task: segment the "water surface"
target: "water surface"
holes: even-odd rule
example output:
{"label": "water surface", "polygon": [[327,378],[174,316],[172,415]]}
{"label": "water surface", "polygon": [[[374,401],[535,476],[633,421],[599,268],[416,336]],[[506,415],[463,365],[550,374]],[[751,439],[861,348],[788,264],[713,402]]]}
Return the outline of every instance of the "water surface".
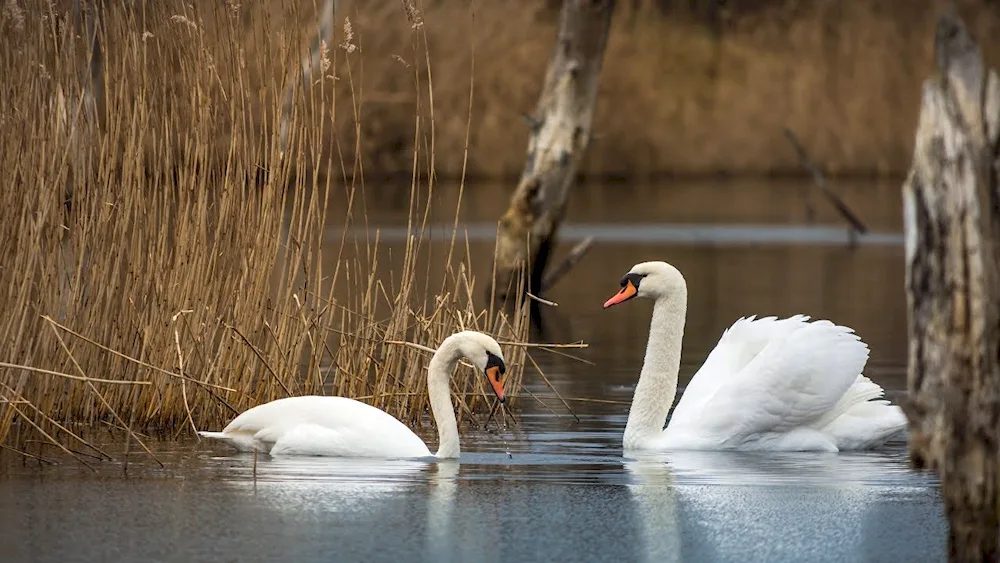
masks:
{"label": "water surface", "polygon": [[[689,307],[681,382],[685,383],[729,324],[741,316],[805,313],[853,326],[873,349],[866,373],[896,398],[905,388],[905,308],[897,185],[848,185],[840,191],[873,231],[853,246],[834,215],[815,201],[816,223],[803,222],[810,192],[800,183],[751,183],[588,186],[573,196],[565,242],[593,235],[597,241],[590,253],[547,297],[560,304],[546,314],[548,340],[585,340],[591,347],[576,352],[586,363],[539,352],[535,358],[573,412],[529,369],[525,383],[539,399],[521,398],[514,424],[464,429],[462,462],[277,459],[234,453],[222,445],[189,441],[154,443],[165,469],[135,454],[127,467],[106,463],[96,475],[71,464],[42,469],[7,457],[0,479],[0,543],[6,561],[944,561],[947,533],[936,479],[909,469],[903,442],[878,452],[840,454],[677,453],[622,459],[620,439],[648,333],[650,304],[637,301],[605,311],[600,304],[618,289],[618,278],[639,260],[664,259],[675,263],[689,280]],[[506,204],[507,189],[479,185],[466,191],[460,220],[477,275],[484,279],[492,246],[492,226]],[[399,248],[399,229],[406,224],[406,199],[390,191],[367,196],[368,221],[379,224],[387,248]],[[430,223],[449,226],[457,190],[440,185]],[[332,255],[345,228],[332,223],[329,237]],[[420,431],[435,449],[437,436],[427,427]],[[428,259],[434,265],[445,253],[434,250]]]}
{"label": "water surface", "polygon": [[504,432],[477,431],[466,436],[462,462],[393,461],[381,462],[313,458],[286,459],[237,454],[210,444],[161,444],[157,452],[168,468],[159,470],[143,458],[132,462],[127,479],[118,467],[105,467],[97,477],[76,471],[14,467],[0,486],[0,543],[5,546],[5,561],[757,561],[931,561],[943,559],[945,530],[935,481],[908,470],[901,444],[879,454],[779,454],[689,453],[622,459],[619,442],[625,415],[582,415],[569,426],[549,414],[522,417],[518,427]]}

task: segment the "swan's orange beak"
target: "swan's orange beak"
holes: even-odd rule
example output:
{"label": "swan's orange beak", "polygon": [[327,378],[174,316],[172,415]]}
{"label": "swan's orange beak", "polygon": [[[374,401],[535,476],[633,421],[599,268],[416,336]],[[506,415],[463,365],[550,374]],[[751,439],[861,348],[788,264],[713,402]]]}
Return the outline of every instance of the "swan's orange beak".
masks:
{"label": "swan's orange beak", "polygon": [[621,303],[636,296],[638,290],[631,280],[628,280],[618,293],[617,293],[606,301],[603,306],[605,309],[617,304]]}
{"label": "swan's orange beak", "polygon": [[505,403],[505,396],[502,379],[501,378],[502,372],[500,366],[490,366],[485,371],[486,375],[497,397],[501,403]]}

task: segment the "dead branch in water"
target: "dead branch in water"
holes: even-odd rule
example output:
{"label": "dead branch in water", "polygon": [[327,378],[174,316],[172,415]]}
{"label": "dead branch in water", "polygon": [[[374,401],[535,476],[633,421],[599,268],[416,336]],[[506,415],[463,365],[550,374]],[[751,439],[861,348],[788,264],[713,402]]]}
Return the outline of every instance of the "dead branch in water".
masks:
{"label": "dead branch in water", "polygon": [[826,198],[858,234],[864,234],[868,232],[868,228],[836,193],[830,189],[822,172],[810,158],[805,148],[793,131],[787,127],[783,129],[785,135],[796,151],[802,164],[811,174],[814,182]]}
{"label": "dead branch in water", "polygon": [[935,47],[939,75],[925,80],[912,166],[903,188],[909,345],[908,378],[909,401],[904,404],[909,421],[910,453],[914,467],[933,469],[939,476],[950,529],[949,542],[950,561],[998,561],[1000,525],[1000,447],[1000,401],[1000,272],[1000,178],[997,171],[998,143],[1000,136],[1000,83],[994,70],[986,68],[978,46],[956,14],[948,12],[938,20]]}
{"label": "dead branch in water", "polygon": [[574,247],[566,257],[556,267],[551,269],[545,276],[542,281],[541,286],[542,291],[546,291],[550,289],[581,260],[593,244],[594,236],[589,236]]}
{"label": "dead branch in water", "polygon": [[551,57],[535,115],[530,118],[532,129],[528,144],[527,159],[520,181],[498,226],[496,252],[496,273],[492,290],[495,300],[509,303],[520,271],[527,267],[528,283],[524,290],[536,295],[542,294],[545,268],[566,208],[568,194],[591,137],[591,124],[598,83],[615,3],[611,0],[564,0],[556,45]]}

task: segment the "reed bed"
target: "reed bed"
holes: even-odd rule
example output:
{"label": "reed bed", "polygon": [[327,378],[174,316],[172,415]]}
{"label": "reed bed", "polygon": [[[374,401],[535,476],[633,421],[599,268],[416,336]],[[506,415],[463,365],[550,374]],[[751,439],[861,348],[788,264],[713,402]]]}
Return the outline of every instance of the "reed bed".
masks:
{"label": "reed bed", "polygon": [[[298,61],[316,28],[271,28],[275,21],[230,2],[193,5],[178,2],[150,3],[142,8],[108,4],[97,34],[104,46],[103,89],[94,89],[88,78],[88,48],[67,4],[41,2],[7,3],[23,11],[0,19],[2,95],[0,101],[0,311],[0,446],[21,452],[39,440],[80,459],[109,457],[88,435],[104,428],[135,450],[146,449],[149,435],[172,439],[223,426],[234,414],[263,402],[291,395],[330,394],[357,397],[413,425],[427,423],[426,368],[432,348],[450,333],[467,328],[482,330],[501,340],[508,362],[506,389],[516,402],[524,372],[528,325],[524,306],[512,315],[477,305],[470,253],[453,239],[441,273],[424,264],[432,248],[420,237],[433,193],[434,145],[431,62],[418,26],[411,26],[415,62],[408,71],[415,87],[413,178],[408,207],[410,236],[388,275],[376,276],[387,260],[384,244],[348,236],[352,225],[370,225],[364,210],[364,159],[356,139],[345,143],[329,133],[340,120],[358,120],[363,99],[352,57],[360,40],[345,32],[341,45],[321,45],[322,71],[308,89],[296,87],[287,145],[278,146],[284,88],[302,76]],[[494,405],[482,377],[463,365],[452,382],[462,420],[483,423]],[[335,115],[337,96],[350,96],[354,115]],[[326,225],[332,222],[346,227],[332,244]],[[321,158],[340,178],[317,172]],[[337,189],[347,203],[333,209],[330,202]],[[257,51],[256,64],[247,63],[249,49]]]}

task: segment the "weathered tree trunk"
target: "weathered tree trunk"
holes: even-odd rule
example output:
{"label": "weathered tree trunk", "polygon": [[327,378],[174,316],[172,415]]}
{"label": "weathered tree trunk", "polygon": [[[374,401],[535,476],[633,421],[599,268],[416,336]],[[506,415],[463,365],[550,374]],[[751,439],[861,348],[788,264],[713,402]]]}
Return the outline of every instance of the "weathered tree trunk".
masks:
{"label": "weathered tree trunk", "polygon": [[995,71],[985,68],[978,46],[955,14],[942,15],[937,25],[935,51],[940,74],[925,82],[912,168],[903,188],[906,243],[906,287],[909,316],[908,412],[911,462],[917,467],[929,467],[939,474],[950,530],[950,561],[998,561],[998,515],[998,472],[1000,408],[1000,307],[998,236],[1000,232],[1000,197],[998,193],[997,142],[1000,125],[1000,87]]}
{"label": "weathered tree trunk", "polygon": [[535,115],[529,118],[532,125],[525,167],[508,209],[500,220],[497,234],[495,296],[503,301],[516,289],[515,284],[522,267],[527,266],[528,290],[540,294],[545,267],[566,207],[568,193],[591,136],[591,123],[601,68],[615,0],[563,0],[557,42],[551,57]]}
{"label": "weathered tree trunk", "polygon": [[[303,95],[307,100],[309,90],[314,80],[314,76],[321,67],[322,63],[323,49],[334,49],[333,41],[335,16],[338,12],[338,0],[324,0],[323,6],[318,15],[317,22],[317,35],[311,44],[309,52],[301,61]],[[281,117],[279,129],[279,153],[284,154],[288,147],[293,107],[295,99],[295,73],[293,69],[287,84],[281,110]]]}

